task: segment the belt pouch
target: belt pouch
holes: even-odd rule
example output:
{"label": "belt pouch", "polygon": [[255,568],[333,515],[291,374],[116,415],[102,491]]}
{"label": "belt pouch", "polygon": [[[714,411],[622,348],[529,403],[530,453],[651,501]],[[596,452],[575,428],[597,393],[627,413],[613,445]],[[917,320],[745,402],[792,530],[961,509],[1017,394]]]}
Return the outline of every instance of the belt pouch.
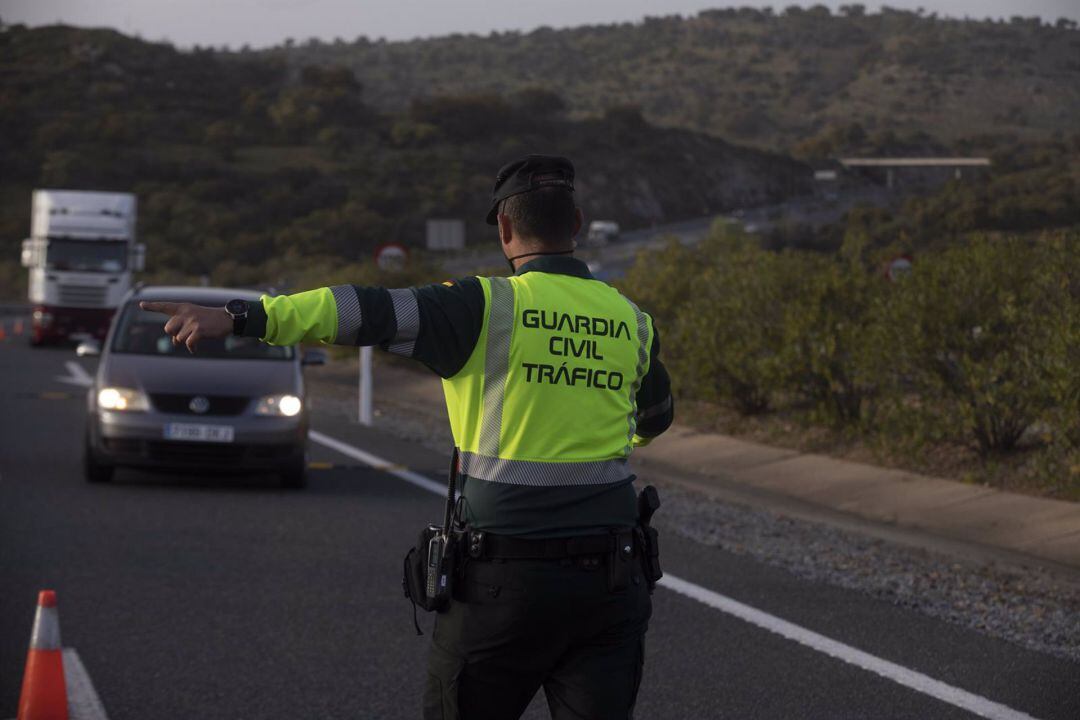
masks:
{"label": "belt pouch", "polygon": [[[429,568],[428,548],[432,539],[442,531],[438,526],[429,526],[420,533],[416,546],[410,549],[404,560],[403,575],[403,588],[406,597],[425,611],[440,611],[445,609],[445,597],[449,594],[431,597],[427,591]],[[452,577],[454,557],[454,543],[450,542],[442,562],[442,572],[447,574],[448,579]]]}

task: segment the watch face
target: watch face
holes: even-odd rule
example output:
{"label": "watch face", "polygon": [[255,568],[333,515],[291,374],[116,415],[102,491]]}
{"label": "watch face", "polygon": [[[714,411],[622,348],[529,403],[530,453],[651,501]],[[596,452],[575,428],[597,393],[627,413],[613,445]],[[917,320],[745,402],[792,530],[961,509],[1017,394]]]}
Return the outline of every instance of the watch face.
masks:
{"label": "watch face", "polygon": [[247,314],[249,307],[249,305],[247,301],[239,299],[233,299],[226,304],[225,308],[227,313],[233,316],[242,316]]}

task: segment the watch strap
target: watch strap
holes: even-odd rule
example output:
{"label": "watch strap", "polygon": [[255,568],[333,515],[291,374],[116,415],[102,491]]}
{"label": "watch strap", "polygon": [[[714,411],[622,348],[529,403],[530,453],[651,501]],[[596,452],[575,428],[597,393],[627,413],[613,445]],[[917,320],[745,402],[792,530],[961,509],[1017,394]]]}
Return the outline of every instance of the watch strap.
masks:
{"label": "watch strap", "polygon": [[[232,335],[239,336],[243,335],[247,322],[248,315],[250,311],[251,305],[249,302],[240,300],[233,300],[226,304],[225,309],[226,313],[232,318],[233,324],[233,330]],[[240,305],[244,308],[244,312],[236,312],[229,307],[234,305]]]}
{"label": "watch strap", "polygon": [[247,313],[239,315],[232,315],[233,325],[232,335],[236,336],[242,336],[246,327],[248,317]]}

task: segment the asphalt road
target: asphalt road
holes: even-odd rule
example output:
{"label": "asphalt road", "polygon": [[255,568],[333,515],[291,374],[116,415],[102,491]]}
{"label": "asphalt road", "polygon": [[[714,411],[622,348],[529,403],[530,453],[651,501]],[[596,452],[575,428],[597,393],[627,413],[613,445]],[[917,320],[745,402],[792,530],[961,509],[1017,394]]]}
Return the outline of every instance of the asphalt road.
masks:
{"label": "asphalt road", "polygon": [[[79,463],[84,419],[83,389],[57,381],[75,355],[68,349],[32,350],[11,337],[0,346],[0,717],[13,717],[38,589],[57,589],[63,645],[77,648],[111,719],[310,718],[418,718],[427,639],[414,636],[410,607],[400,592],[401,559],[420,526],[441,516],[438,496],[313,444],[313,459],[335,467],[312,470],[309,489],[293,492],[278,489],[272,478],[121,472],[110,486],[90,486],[82,480]],[[942,700],[776,634],[666,588],[657,589],[637,718],[960,718],[976,716]],[[1076,719],[1080,716],[1080,667],[845,590],[806,582],[781,570],[677,538],[665,538],[663,562],[668,573],[880,659],[983,699],[998,716]],[[372,430],[361,430],[344,418],[317,412],[317,430],[439,480],[445,459]],[[527,716],[545,717],[538,699]],[[94,362],[78,361],[90,373]]]}

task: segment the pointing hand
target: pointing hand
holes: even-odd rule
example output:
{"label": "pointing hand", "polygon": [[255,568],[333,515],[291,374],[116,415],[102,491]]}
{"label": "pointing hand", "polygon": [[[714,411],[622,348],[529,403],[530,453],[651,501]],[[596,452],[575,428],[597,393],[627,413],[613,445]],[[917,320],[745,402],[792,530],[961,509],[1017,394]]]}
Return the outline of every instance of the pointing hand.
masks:
{"label": "pointing hand", "polygon": [[231,334],[233,329],[233,318],[222,308],[205,307],[188,303],[162,302],[145,302],[140,302],[140,308],[147,311],[162,313],[170,316],[164,327],[165,332],[171,336],[174,344],[184,344],[190,352],[194,352],[199,341],[205,338],[223,338]]}

